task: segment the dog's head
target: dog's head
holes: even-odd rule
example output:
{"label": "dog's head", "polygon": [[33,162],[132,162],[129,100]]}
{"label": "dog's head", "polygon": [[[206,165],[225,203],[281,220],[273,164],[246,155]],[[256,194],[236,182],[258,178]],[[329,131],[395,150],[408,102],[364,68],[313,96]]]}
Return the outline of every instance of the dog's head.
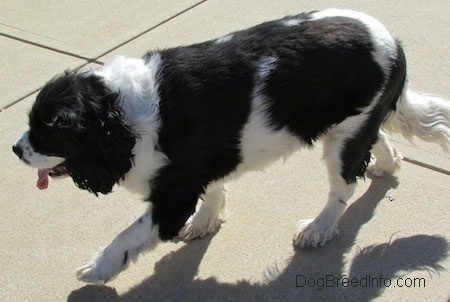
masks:
{"label": "dog's head", "polygon": [[31,166],[39,169],[38,188],[46,188],[48,181],[48,176],[60,176],[68,174],[80,188],[88,190],[96,194],[101,193],[105,194],[111,192],[114,184],[120,180],[131,167],[133,163],[133,156],[132,151],[136,138],[130,127],[123,121],[123,113],[119,105],[120,94],[112,92],[104,83],[102,78],[91,72],[83,73],[67,72],[55,78],[45,85],[38,95],[29,115],[29,129],[14,143],[13,150],[22,161]]}

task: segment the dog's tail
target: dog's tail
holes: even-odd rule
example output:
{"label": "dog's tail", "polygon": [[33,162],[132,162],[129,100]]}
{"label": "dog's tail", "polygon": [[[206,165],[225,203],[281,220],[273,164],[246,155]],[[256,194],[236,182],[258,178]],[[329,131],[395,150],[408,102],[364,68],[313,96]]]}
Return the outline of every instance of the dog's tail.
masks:
{"label": "dog's tail", "polygon": [[397,102],[395,111],[391,111],[384,122],[382,129],[391,132],[401,133],[405,138],[412,142],[413,137],[416,136],[425,141],[439,144],[446,153],[450,152],[450,101],[437,96],[423,94],[419,94],[409,89],[406,83],[403,93]]}

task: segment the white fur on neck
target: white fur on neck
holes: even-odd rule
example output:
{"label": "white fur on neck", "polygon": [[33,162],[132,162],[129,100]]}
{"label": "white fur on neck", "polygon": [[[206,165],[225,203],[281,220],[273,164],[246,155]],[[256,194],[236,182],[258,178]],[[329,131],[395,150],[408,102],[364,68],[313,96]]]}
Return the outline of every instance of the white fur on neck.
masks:
{"label": "white fur on neck", "polygon": [[149,182],[153,174],[162,166],[167,162],[166,156],[161,152],[154,150],[158,140],[158,131],[160,126],[158,86],[156,75],[161,63],[160,54],[156,53],[149,58],[147,65],[143,59],[131,58],[120,56],[95,73],[104,78],[105,82],[112,91],[120,93],[120,105],[123,109],[125,122],[135,131],[137,137],[137,141],[132,151],[134,155],[134,165],[126,174],[124,179],[120,181],[119,185],[123,186],[132,192],[140,194],[145,198],[149,197],[150,192],[149,188],[150,186]]}

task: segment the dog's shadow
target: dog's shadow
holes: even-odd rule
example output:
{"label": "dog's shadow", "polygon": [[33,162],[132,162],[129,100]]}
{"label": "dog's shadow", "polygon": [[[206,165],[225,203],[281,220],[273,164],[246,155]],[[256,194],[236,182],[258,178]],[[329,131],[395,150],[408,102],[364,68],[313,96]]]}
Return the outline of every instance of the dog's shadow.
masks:
{"label": "dog's shadow", "polygon": [[[447,257],[449,247],[446,239],[440,236],[420,235],[400,238],[390,242],[364,248],[352,259],[348,260],[350,264],[347,273],[345,268],[346,262],[344,256],[353,246],[360,227],[372,218],[378,202],[384,199],[387,191],[398,185],[397,179],[392,177],[385,179],[373,179],[369,188],[364,195],[350,205],[340,220],[340,228],[345,231],[325,246],[317,249],[306,249],[298,250],[287,266],[281,270],[269,269],[269,281],[259,284],[243,280],[234,284],[219,282],[214,278],[202,280],[196,278],[200,263],[210,244],[212,236],[192,242],[165,256],[155,264],[154,274],[124,294],[119,296],[115,290],[109,287],[94,286],[88,285],[72,292],[68,298],[68,302],[95,301],[255,301],[297,301],[324,300],[369,301],[383,293],[384,286],[345,287],[322,283],[320,278],[337,277],[347,274],[349,278],[360,278],[366,276],[376,278],[382,276],[383,280],[389,278],[394,279],[400,273],[417,270],[427,270],[432,273],[442,269],[439,263]],[[315,284],[305,284],[304,279],[312,278]]]}

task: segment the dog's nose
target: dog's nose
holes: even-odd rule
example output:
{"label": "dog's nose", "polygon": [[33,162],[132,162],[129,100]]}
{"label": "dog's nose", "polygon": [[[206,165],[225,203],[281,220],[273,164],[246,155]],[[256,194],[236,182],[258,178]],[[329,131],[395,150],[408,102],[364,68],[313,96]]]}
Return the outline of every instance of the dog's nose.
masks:
{"label": "dog's nose", "polygon": [[13,145],[12,149],[15,154],[20,158],[24,157],[23,156],[23,150],[20,146],[14,145]]}

